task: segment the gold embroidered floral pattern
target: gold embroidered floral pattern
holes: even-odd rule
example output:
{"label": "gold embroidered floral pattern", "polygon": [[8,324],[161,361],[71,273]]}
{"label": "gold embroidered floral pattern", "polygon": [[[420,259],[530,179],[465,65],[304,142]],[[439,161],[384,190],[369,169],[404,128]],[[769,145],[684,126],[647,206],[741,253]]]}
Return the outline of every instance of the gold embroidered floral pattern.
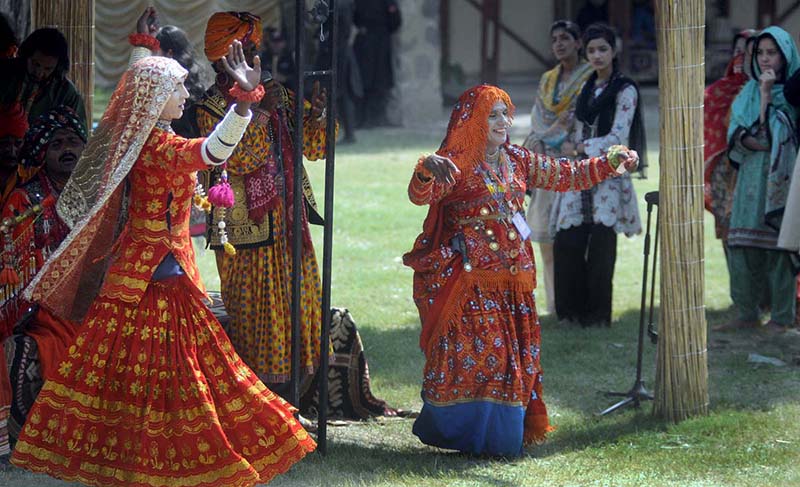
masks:
{"label": "gold embroidered floral pattern", "polygon": [[[181,486],[227,486],[265,483],[314,448],[314,442],[292,417],[290,406],[264,386],[234,352],[221,327],[199,300],[200,295],[185,275],[172,280],[153,282],[137,306],[101,298],[93,305],[77,339],[69,349],[55,379],[48,381],[31,413],[13,459],[16,464],[63,478],[99,486],[160,485]],[[125,339],[117,339],[117,329]]]}

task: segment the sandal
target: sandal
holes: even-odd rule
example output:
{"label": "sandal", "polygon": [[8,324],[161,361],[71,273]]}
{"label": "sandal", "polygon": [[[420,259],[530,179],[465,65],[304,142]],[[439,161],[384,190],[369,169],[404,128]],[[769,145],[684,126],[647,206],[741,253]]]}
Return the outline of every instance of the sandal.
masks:
{"label": "sandal", "polygon": [[764,331],[771,335],[779,335],[787,332],[789,328],[772,320],[771,320],[763,327]]}

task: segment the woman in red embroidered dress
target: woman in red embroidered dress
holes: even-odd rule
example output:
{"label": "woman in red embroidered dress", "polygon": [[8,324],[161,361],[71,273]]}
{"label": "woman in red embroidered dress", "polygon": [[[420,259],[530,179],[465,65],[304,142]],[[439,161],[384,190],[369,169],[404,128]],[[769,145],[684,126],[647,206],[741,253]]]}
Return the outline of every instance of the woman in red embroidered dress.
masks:
{"label": "woman in red embroidered dress", "polygon": [[533,153],[507,141],[514,108],[506,92],[493,86],[483,85],[467,90],[455,105],[444,141],[436,155],[420,158],[408,188],[412,203],[431,206],[413,250],[404,256],[404,263],[414,269],[414,296],[422,322],[420,345],[426,357],[422,392],[423,408],[412,430],[425,444],[477,454],[516,456],[521,454],[523,446],[543,441],[550,428],[542,396],[540,357],[540,331],[534,298],[535,276],[532,247],[528,238],[530,231],[521,212],[527,186],[557,191],[583,190],[636,165],[639,155],[620,146],[610,148],[609,156],[572,163]]}
{"label": "woman in red embroidered dress", "polygon": [[753,30],[743,30],[734,36],[733,47],[733,55],[728,65],[724,76],[706,87],[704,94],[704,190],[705,208],[714,216],[716,237],[722,240],[724,249],[727,258],[727,233],[736,179],[736,171],[727,158],[728,146],[727,133],[730,117],[730,109],[734,100],[749,78],[749,69],[755,37],[757,32]]}
{"label": "woman in red embroidered dress", "polygon": [[292,415],[294,409],[265,387],[234,351],[220,325],[202,301],[205,297],[189,235],[189,215],[196,185],[196,171],[224,161],[238,142],[251,116],[249,109],[260,75],[260,62],[247,66],[239,43],[229,49],[229,72],[239,84],[232,92],[239,100],[208,138],[184,139],[173,134],[168,122],[181,116],[187,93],[183,85],[187,72],[173,59],[149,57],[136,61],[124,75],[94,135],[57,203],[58,214],[73,229],[28,289],[26,294],[57,315],[83,323],[54,376],[45,384],[29,416],[12,457],[13,464],[35,471],[95,486],[250,486],[267,481],[283,472],[316,446]]}

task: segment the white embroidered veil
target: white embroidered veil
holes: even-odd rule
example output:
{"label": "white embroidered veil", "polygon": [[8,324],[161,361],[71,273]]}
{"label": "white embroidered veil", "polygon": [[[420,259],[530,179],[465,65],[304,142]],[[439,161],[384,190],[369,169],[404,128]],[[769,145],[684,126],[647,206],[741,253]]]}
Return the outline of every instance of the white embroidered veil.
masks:
{"label": "white embroidered veil", "polygon": [[176,85],[185,79],[187,71],[174,60],[163,57],[146,57],[133,63],[122,77],[96,130],[90,139],[77,165],[58,200],[56,209],[63,221],[71,228],[71,232],[51,256],[25,291],[25,298],[39,303],[58,316],[75,321],[80,321],[97,295],[109,263],[110,253],[125,221],[125,179],[133,166]]}

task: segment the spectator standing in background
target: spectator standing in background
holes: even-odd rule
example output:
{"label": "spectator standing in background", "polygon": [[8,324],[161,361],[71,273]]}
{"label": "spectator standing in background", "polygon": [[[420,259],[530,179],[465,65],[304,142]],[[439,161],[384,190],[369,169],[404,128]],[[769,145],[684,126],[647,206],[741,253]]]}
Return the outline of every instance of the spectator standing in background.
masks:
{"label": "spectator standing in background", "polygon": [[386,113],[386,107],[389,94],[394,85],[391,35],[397,31],[401,24],[401,16],[396,0],[355,0],[354,22],[358,30],[354,45],[354,49],[360,72],[363,85],[364,95],[358,104],[358,114],[359,126],[370,127],[389,125]]}
{"label": "spectator standing in background", "polygon": [[[337,119],[342,125],[344,136],[340,143],[354,143],[355,108],[354,97],[363,98],[363,89],[361,81],[359,68],[353,50],[353,21],[355,5],[355,0],[338,0],[336,4],[339,15],[337,46],[337,54],[338,64],[336,97],[337,107]],[[316,65],[317,69],[327,69],[329,65],[331,43],[329,35],[324,42],[320,42]],[[330,32],[330,18],[325,27],[325,32]]]}
{"label": "spectator standing in background", "polygon": [[[531,131],[523,145],[533,152],[556,157],[569,156],[561,152],[561,146],[566,139],[573,124],[575,103],[582,86],[592,71],[591,66],[580,58],[581,38],[579,27],[573,22],[559,19],[551,27],[551,47],[556,58],[559,62],[557,66],[544,74],[540,80],[538,92],[531,114]],[[530,188],[531,198],[527,214],[527,221],[532,230],[531,240],[539,243],[542,259],[543,280],[546,294],[546,313],[555,313],[555,294],[553,270],[553,236],[550,231],[549,221],[552,205],[557,193],[539,188]]]}
{"label": "spectator standing in background", "polygon": [[[554,266],[556,297],[556,311],[559,319],[579,322],[582,326],[597,325],[610,326],[612,313],[612,292],[618,233],[632,236],[641,232],[641,224],[635,191],[629,173],[617,178],[604,181],[589,190],[561,193],[554,203],[551,218],[551,232],[555,233],[554,254]],[[627,145],[646,157],[645,137],[641,114],[641,101],[636,83],[621,73],[617,62],[616,35],[613,29],[604,24],[593,24],[582,35],[587,59],[594,70],[582,89],[576,105],[576,120],[569,141],[562,144],[561,150],[573,158],[599,157],[613,144]]]}
{"label": "spectator standing in background", "polygon": [[747,39],[755,36],[756,32],[752,30],[743,30],[734,37],[733,54],[723,77],[708,86],[704,93],[704,190],[705,208],[714,216],[716,237],[722,241],[723,248],[727,260],[727,235],[734,189],[736,182],[736,170],[732,167],[728,158],[728,149],[727,132],[730,119],[730,109],[734,99],[748,80],[748,71],[744,67],[752,60],[746,49]]}
{"label": "spectator standing in background", "polygon": [[28,129],[28,121],[21,104],[17,103],[0,107],[0,209],[4,203],[6,199],[16,186],[17,180],[17,167],[25,134]]}
{"label": "spectator standing in background", "polygon": [[727,134],[730,161],[738,171],[734,192],[728,236],[728,259],[732,299],[738,310],[738,317],[722,328],[757,328],[761,326],[759,307],[766,286],[770,297],[770,318],[766,328],[770,333],[782,333],[795,322],[796,281],[790,253],[778,248],[778,240],[798,148],[796,133],[798,112],[784,92],[784,85],[800,68],[800,56],[794,41],[786,31],[776,26],[770,26],[758,36],[752,65],[753,75],[734,100]]}
{"label": "spectator standing in background", "polygon": [[0,71],[3,75],[0,79],[0,107],[17,102],[21,103],[31,123],[39,116],[60,105],[68,106],[76,112],[86,127],[86,118],[84,101],[71,81],[66,76],[70,66],[67,42],[62,33],[52,28],[42,28],[35,31],[28,36],[20,47],[17,58],[0,60]]}

